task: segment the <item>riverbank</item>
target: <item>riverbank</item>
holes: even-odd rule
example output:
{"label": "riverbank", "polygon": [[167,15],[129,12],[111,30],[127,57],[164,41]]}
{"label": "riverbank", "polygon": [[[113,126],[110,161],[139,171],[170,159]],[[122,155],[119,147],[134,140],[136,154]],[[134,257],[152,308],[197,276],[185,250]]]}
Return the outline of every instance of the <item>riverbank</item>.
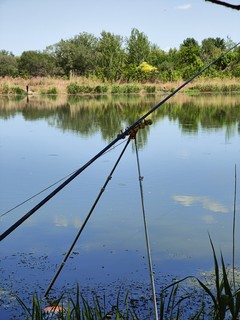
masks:
{"label": "riverbank", "polygon": [[[32,94],[32,95],[45,94],[123,94],[137,93],[142,94],[161,94],[165,92],[172,92],[181,85],[184,81],[180,81],[164,83],[112,83],[114,84],[100,82],[97,79],[80,77],[73,77],[69,79],[61,78],[38,77],[29,79],[20,78],[0,77],[0,94],[5,95]],[[233,92],[240,92],[240,79],[236,78],[227,79],[211,78],[200,78],[193,81],[184,87],[182,91],[191,93],[216,92],[224,92],[228,93]]]}

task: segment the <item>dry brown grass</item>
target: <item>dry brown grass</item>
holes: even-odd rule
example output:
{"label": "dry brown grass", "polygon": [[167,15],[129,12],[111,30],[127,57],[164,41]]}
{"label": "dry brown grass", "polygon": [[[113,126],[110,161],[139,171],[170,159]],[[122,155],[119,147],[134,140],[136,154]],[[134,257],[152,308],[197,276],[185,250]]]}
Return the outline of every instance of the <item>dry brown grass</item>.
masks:
{"label": "dry brown grass", "polygon": [[39,77],[27,79],[18,77],[19,78],[1,77],[0,78],[0,87],[4,86],[14,87],[18,87],[24,90],[26,90],[26,86],[29,86],[29,93],[35,94],[39,94],[42,90],[48,90],[49,88],[56,87],[59,94],[60,93],[66,93],[66,86],[72,81],[62,79],[43,77]]}
{"label": "dry brown grass", "polygon": [[[0,77],[0,94],[3,93],[1,89],[5,86],[11,87],[17,87],[21,89],[26,90],[26,86],[29,85],[29,94],[40,94],[42,90],[47,90],[52,88],[56,88],[58,94],[67,94],[67,86],[71,83],[75,82],[80,85],[91,86],[93,87],[104,84],[98,80],[94,78],[76,77],[73,76],[69,79],[57,78],[43,77],[29,78],[31,79],[20,78]],[[196,88],[201,91],[201,89],[209,88],[209,91],[220,91],[224,88],[240,88],[240,79],[236,78],[228,79],[220,79],[198,78],[193,81],[186,86],[183,90],[187,90]],[[147,85],[154,85],[156,88],[156,92],[161,92],[161,94],[164,89],[168,92],[177,89],[184,81],[175,81],[177,82],[160,83],[154,84],[150,83]],[[146,82],[143,86],[147,86]],[[112,85],[106,84],[110,87]]]}

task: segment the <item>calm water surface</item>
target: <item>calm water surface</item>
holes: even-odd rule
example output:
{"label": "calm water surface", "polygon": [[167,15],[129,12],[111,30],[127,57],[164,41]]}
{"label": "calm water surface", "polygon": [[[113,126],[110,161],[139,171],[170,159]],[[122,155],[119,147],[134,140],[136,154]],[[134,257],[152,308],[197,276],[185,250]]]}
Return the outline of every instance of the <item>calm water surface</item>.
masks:
{"label": "calm water surface", "polygon": [[[173,278],[210,271],[212,267],[212,256],[208,236],[209,232],[218,253],[221,249],[226,260],[231,262],[234,185],[234,167],[240,168],[240,96],[209,95],[192,97],[179,94],[151,115],[153,124],[140,131],[137,135],[145,204],[153,265],[158,290]],[[121,130],[129,126],[163,98],[161,96],[107,97],[92,98],[60,97],[38,97],[30,96],[28,101],[23,98],[11,99],[4,97],[0,98],[0,188],[1,192],[0,211],[0,232],[2,233],[60,184],[54,184],[82,166],[114,139]],[[84,292],[88,288],[98,288],[107,293],[114,287],[134,288],[133,283],[149,285],[148,269],[135,149],[133,143],[128,147],[110,182],[79,239],[71,255],[51,291],[55,293],[74,287],[77,281]],[[8,318],[14,304],[9,292],[23,296],[30,292],[44,292],[69,248],[109,174],[125,143],[122,139],[115,147],[101,157],[45,205],[1,242],[1,261],[0,308],[2,316]],[[53,184],[55,185],[10,212],[6,212]],[[236,261],[240,259],[239,250],[237,246]],[[240,240],[238,231],[236,243]]]}

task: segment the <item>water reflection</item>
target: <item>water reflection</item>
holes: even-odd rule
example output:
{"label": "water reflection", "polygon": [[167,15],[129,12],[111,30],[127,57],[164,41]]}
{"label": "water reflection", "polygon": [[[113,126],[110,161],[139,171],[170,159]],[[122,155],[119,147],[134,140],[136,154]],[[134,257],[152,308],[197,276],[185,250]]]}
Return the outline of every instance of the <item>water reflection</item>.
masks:
{"label": "water reflection", "polygon": [[55,216],[54,219],[53,224],[57,227],[73,227],[79,229],[82,225],[83,224],[83,220],[77,217],[71,218],[70,218],[65,215],[57,215],[59,216]]}
{"label": "water reflection", "polygon": [[[139,132],[140,158],[143,175],[143,185],[155,273],[190,275],[199,269],[206,270],[212,266],[212,254],[207,234],[211,234],[215,244],[222,249],[227,262],[231,253],[232,209],[234,177],[234,165],[239,163],[239,138],[240,96],[208,95],[194,97],[180,94],[151,115],[154,124]],[[82,166],[122,130],[130,125],[161,100],[163,96],[105,97],[67,97],[63,96],[45,97],[30,96],[28,102],[24,99],[0,98],[1,202],[1,213]],[[91,280],[124,279],[125,284],[134,279],[148,282],[147,266],[135,155],[132,148],[126,152],[82,237],[74,249],[77,253],[66,266],[57,285],[80,282],[82,287]],[[120,145],[104,155],[79,177],[41,209],[1,244],[0,270],[4,275],[4,281],[12,290],[21,292],[22,284],[35,290],[40,287],[45,289],[86,216],[119,154]],[[0,227],[2,232],[35,205],[35,200],[15,212],[2,217]],[[16,276],[16,265],[20,267]],[[19,287],[16,278],[21,280]]]}
{"label": "water reflection", "polygon": [[[57,96],[48,96],[44,97],[32,96],[27,103],[26,98],[14,98],[4,97],[0,99],[0,118],[6,119],[21,113],[26,120],[32,121],[42,119],[47,120],[49,124],[58,128],[64,131],[71,131],[83,135],[92,135],[100,131],[103,139],[109,141],[113,139],[119,132],[129,126],[142,116],[161,100],[162,96],[137,96],[101,96],[97,97]],[[152,120],[156,122],[165,117],[168,117],[170,121],[177,121],[182,132],[196,134],[201,130],[205,131],[225,128],[227,140],[234,135],[236,130],[240,133],[240,95],[213,95],[189,96],[181,93],[177,96],[172,98],[151,115]],[[140,133],[141,137],[141,142],[145,145],[149,132],[149,128]]]}
{"label": "water reflection", "polygon": [[228,213],[229,211],[224,205],[220,203],[213,200],[206,196],[189,196],[177,195],[173,197],[174,200],[178,202],[184,206],[191,206],[197,203],[199,203],[201,204],[203,208],[216,213]]}

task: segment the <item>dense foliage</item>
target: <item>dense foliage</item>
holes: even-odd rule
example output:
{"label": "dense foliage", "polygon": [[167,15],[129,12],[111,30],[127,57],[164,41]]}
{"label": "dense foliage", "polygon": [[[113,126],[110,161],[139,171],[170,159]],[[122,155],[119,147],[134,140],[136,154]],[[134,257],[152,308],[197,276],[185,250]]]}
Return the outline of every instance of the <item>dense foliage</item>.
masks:
{"label": "dense foliage", "polygon": [[[0,76],[20,76],[24,77],[49,76],[60,76],[68,78],[72,75],[90,77],[94,77],[102,81],[107,81],[111,82],[120,81],[126,82],[133,81],[137,81],[141,82],[148,81],[154,82],[159,81],[173,81],[181,79],[185,80],[199,70],[205,65],[220,55],[234,44],[231,39],[211,38],[204,39],[200,44],[193,38],[188,38],[184,40],[178,49],[172,48],[167,52],[159,48],[156,44],[152,44],[148,39],[147,35],[134,28],[129,37],[125,39],[121,36],[103,30],[99,38],[91,34],[84,32],[70,39],[61,41],[53,45],[48,47],[43,51],[26,51],[22,53],[20,57],[15,57],[12,53],[5,50],[0,50]],[[222,57],[218,62],[210,67],[204,75],[210,77],[240,77],[240,48],[236,48]]]}

